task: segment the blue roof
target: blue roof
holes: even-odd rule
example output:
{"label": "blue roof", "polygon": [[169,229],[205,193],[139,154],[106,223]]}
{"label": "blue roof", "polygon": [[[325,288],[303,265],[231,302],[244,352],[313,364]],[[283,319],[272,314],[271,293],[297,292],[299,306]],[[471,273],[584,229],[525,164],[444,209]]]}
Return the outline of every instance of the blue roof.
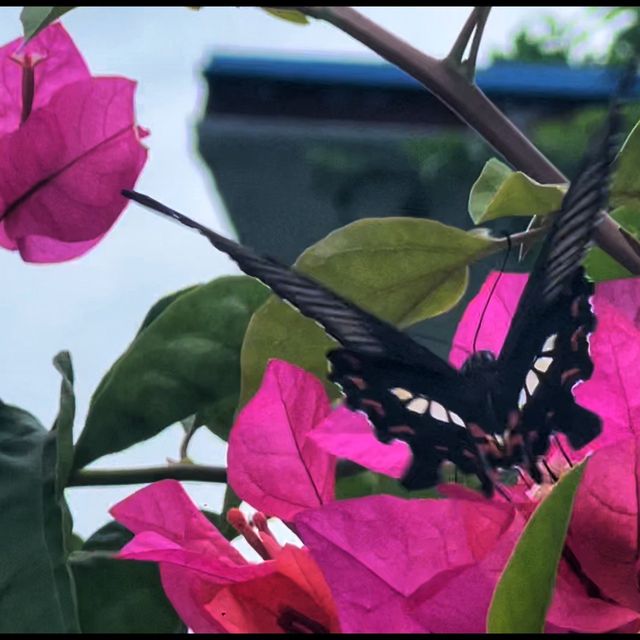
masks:
{"label": "blue roof", "polygon": [[[365,86],[423,90],[422,85],[403,71],[388,63],[361,63],[229,55],[214,55],[205,73],[209,78],[231,76],[294,81],[319,84],[348,84]],[[476,82],[484,92],[492,94],[507,94],[514,97],[541,96],[580,99],[606,99],[614,92],[621,72],[601,67],[572,67],[561,65],[512,62],[499,62],[487,69],[477,71]],[[640,81],[636,80],[633,95],[640,95]]]}

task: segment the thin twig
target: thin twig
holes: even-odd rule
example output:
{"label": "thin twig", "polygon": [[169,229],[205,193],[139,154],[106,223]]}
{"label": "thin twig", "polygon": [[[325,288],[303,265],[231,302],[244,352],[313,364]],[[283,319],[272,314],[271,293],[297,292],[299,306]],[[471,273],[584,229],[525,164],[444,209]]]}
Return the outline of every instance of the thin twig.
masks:
{"label": "thin twig", "polygon": [[[484,29],[491,7],[474,7],[457,37],[449,53],[442,62],[452,65],[471,82],[474,80],[478,52]],[[471,40],[471,45],[469,53],[466,59],[464,59],[464,54]]]}
{"label": "thin twig", "polygon": [[[311,17],[328,21],[419,81],[455,113],[464,122],[473,129],[514,167],[541,183],[553,184],[569,181],[494,104],[474,83],[470,82],[453,66],[421,52],[350,7],[294,7]],[[634,274],[640,274],[640,257],[621,233],[617,223],[607,215],[596,230],[595,240],[603,250]],[[640,252],[640,243],[633,241],[638,247]]]}
{"label": "thin twig", "polygon": [[188,447],[191,440],[196,432],[202,425],[198,420],[197,416],[193,416],[193,422],[189,425],[185,424],[185,421],[182,421],[185,430],[185,434],[181,443],[179,451],[180,459],[184,461],[188,458]]}
{"label": "thin twig", "polygon": [[485,26],[492,7],[479,7],[479,13],[473,39],[468,57],[464,64],[463,70],[467,78],[470,82],[474,82],[475,78],[477,59],[480,45]]}
{"label": "thin twig", "polygon": [[482,7],[474,7],[461,29],[449,53],[445,59],[456,66],[462,67],[464,53],[471,38],[477,27],[480,13]]}

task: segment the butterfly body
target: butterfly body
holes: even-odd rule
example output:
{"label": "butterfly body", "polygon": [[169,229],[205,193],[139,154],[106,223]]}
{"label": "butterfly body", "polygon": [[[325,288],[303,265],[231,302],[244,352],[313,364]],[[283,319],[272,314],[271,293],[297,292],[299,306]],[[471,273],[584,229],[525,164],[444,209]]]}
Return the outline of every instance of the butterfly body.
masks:
{"label": "butterfly body", "polygon": [[594,287],[586,280],[580,263],[607,204],[611,169],[618,146],[619,110],[615,103],[600,138],[587,154],[581,170],[567,192],[542,245],[499,354],[482,351],[472,353],[459,371],[405,334],[306,275],[217,234],[173,209],[135,192],[122,192],[127,196],[203,234],[218,249],[230,255],[244,272],[261,280],[278,296],[318,323],[342,346],[326,354],[331,365],[329,379],[342,388],[348,408],[366,413],[380,441],[405,440],[411,447],[414,459],[401,482],[411,490],[437,485],[442,462],[450,461],[463,472],[477,475],[487,496],[492,494],[499,470],[522,465],[538,483],[542,478],[538,461],[548,450],[552,433],[565,433],[573,448],[581,448],[600,433],[600,420],[595,414],[577,405],[570,390],[577,382],[590,378],[593,368],[588,349],[588,337],[596,325],[589,299]]}

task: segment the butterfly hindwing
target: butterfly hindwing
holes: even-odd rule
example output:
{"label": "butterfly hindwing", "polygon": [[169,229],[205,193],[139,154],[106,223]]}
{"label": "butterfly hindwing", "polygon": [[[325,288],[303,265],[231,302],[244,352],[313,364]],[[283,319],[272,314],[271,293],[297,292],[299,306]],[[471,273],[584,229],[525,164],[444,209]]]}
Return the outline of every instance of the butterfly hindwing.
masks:
{"label": "butterfly hindwing", "polygon": [[[571,390],[576,383],[590,378],[594,367],[589,352],[588,336],[595,329],[595,317],[588,298],[593,292],[593,285],[587,282],[580,267],[573,280],[554,305],[553,313],[546,317],[539,330],[545,337],[541,348],[531,361],[519,395],[520,420],[515,432],[521,439],[525,464],[534,480],[540,479],[535,461],[548,450],[550,436],[555,432],[564,433],[574,449],[578,449],[597,436],[600,431],[600,420],[596,415],[576,404]],[[500,381],[501,388],[505,387],[504,381]]]}
{"label": "butterfly hindwing", "polygon": [[492,481],[488,476],[488,470],[467,423],[473,412],[470,408],[482,402],[475,389],[462,375],[453,387],[428,369],[387,358],[369,356],[347,349],[336,349],[328,353],[331,369],[328,377],[342,388],[348,408],[366,413],[378,436],[383,443],[397,438],[410,444],[414,461],[401,481],[407,489],[419,489],[431,487],[440,480],[440,467],[444,461],[450,461],[463,472],[479,475],[487,493],[491,491]]}

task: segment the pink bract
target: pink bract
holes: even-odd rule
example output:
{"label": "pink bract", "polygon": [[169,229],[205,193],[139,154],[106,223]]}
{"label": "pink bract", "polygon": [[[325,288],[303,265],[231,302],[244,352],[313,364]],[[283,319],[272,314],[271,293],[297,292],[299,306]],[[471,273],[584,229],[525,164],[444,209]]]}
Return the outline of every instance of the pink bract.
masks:
{"label": "pink bract", "polygon": [[290,546],[268,545],[277,551],[275,557],[260,563],[250,563],[216,530],[191,501],[177,481],[165,480],[146,486],[111,509],[112,515],[136,535],[121,551],[118,557],[125,559],[158,562],[164,591],[183,621],[193,630],[199,633],[280,631],[289,624],[295,625],[297,620],[312,621],[324,630],[339,631],[332,599],[324,578],[306,550]]}
{"label": "pink bract", "polygon": [[229,483],[237,494],[257,509],[289,521],[300,511],[330,502],[334,498],[335,458],[322,450],[307,436],[322,423],[330,411],[330,404],[322,383],[314,376],[297,367],[283,361],[271,360],[268,365],[258,392],[239,414],[230,434],[228,454],[228,473]]}
{"label": "pink bract", "polygon": [[[6,93],[0,104],[0,168],[3,178],[0,188],[0,246],[19,251],[22,258],[29,262],[60,262],[80,256],[97,244],[113,225],[127,204],[120,190],[133,187],[147,157],[147,149],[139,141],[148,133],[135,124],[133,100],[135,83],[122,77],[91,77],[81,56],[60,24],[54,24],[40,33],[22,50],[18,50],[21,38],[0,49],[3,77]],[[25,121],[22,101],[23,65],[33,76],[33,100]]]}

